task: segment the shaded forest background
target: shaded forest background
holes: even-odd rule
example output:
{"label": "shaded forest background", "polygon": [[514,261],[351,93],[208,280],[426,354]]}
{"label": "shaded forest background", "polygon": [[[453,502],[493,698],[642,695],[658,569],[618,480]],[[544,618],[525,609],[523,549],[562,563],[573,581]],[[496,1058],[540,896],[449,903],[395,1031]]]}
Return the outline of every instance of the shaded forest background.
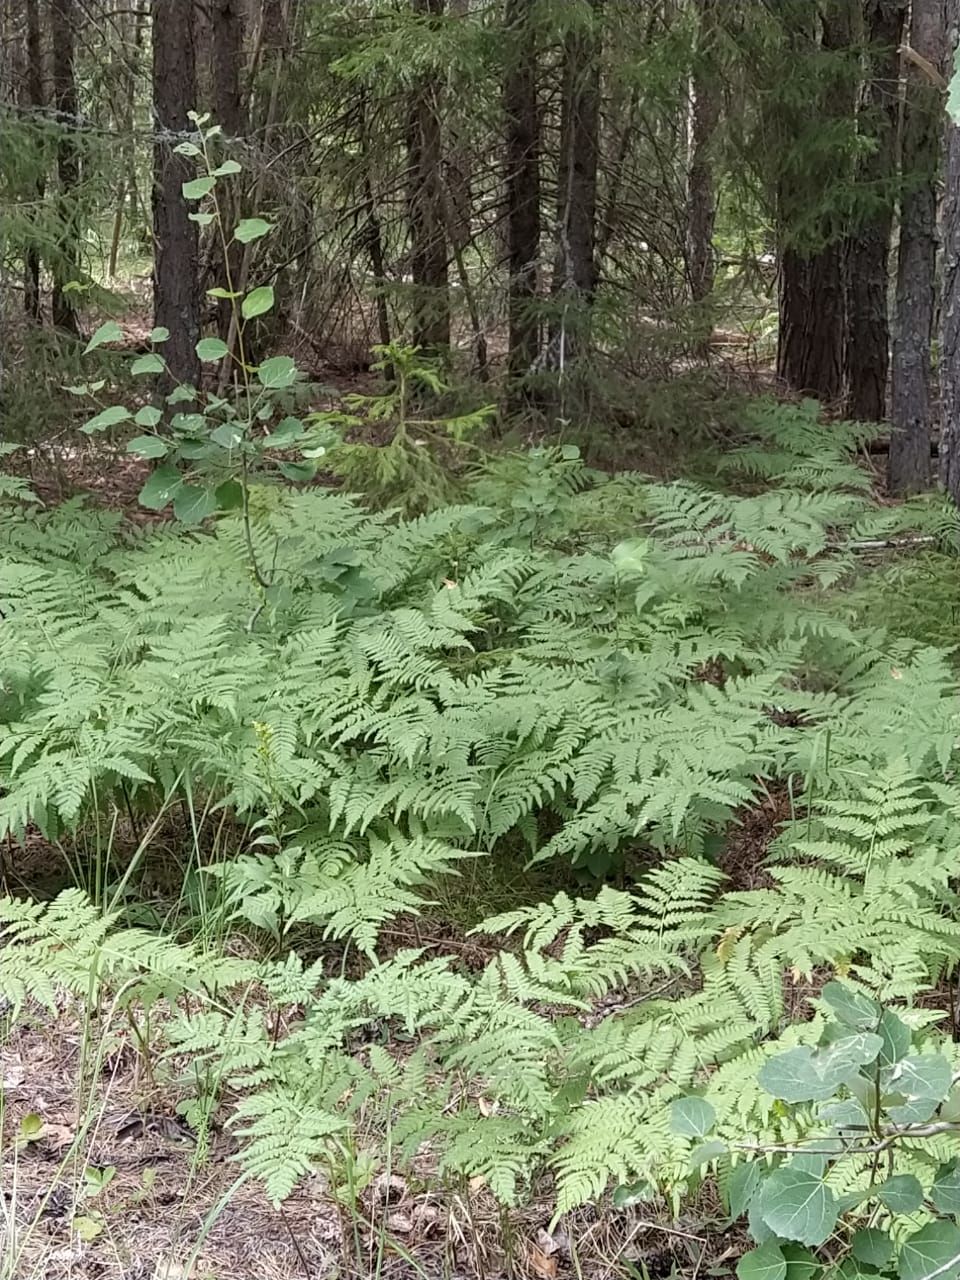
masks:
{"label": "shaded forest background", "polygon": [[[407,3],[264,0],[157,1],[5,0],[2,33],[0,211],[3,384],[6,430],[40,431],[37,375],[51,396],[50,360],[104,315],[145,310],[172,334],[164,353],[172,379],[198,384],[197,340],[214,331],[234,350],[229,304],[208,290],[271,284],[276,304],[255,335],[260,351],[294,344],[328,380],[369,368],[373,345],[410,344],[443,361],[468,400],[496,399],[503,420],[525,416],[657,438],[698,432],[729,369],[773,371],[783,389],[815,396],[836,415],[889,423],[889,482],[895,493],[925,488],[935,477],[931,430],[957,421],[958,151],[942,110],[958,25],[955,0],[646,0],[411,0]],[[221,158],[241,163],[224,216],[267,218],[274,233],[224,252],[180,194],[197,169],[176,147],[196,135],[190,112],[204,112],[222,129]],[[939,443],[939,479],[960,492],[950,430]]]}

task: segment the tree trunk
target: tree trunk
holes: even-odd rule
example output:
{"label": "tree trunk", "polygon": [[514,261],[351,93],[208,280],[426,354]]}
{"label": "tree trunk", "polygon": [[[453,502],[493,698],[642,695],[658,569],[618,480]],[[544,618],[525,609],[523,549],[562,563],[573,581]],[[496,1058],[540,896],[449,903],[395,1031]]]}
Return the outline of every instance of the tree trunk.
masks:
{"label": "tree trunk", "polygon": [[[25,82],[25,104],[34,112],[40,112],[45,104],[43,65],[43,51],[38,0],[26,0],[25,12],[26,20],[26,48],[27,62]],[[37,323],[41,321],[40,257],[39,246],[32,242],[25,251],[24,306],[27,316]],[[44,173],[38,172],[35,193],[37,202],[38,216],[43,204],[46,183]]]}
{"label": "tree trunk", "polygon": [[[945,198],[942,218],[943,264],[939,362],[941,401],[941,430],[939,456],[940,482],[955,504],[960,505],[960,124],[948,118],[945,135]],[[960,35],[960,0],[947,0],[948,49],[957,49]]]}
{"label": "tree trunk", "polygon": [[[505,15],[506,62],[503,93],[505,124],[507,227],[509,282],[508,310],[509,316],[508,377],[520,402],[526,397],[523,386],[540,353],[540,322],[536,306],[538,287],[541,232],[540,125],[538,104],[537,43],[533,10],[527,0],[507,0]],[[522,403],[512,403],[509,408],[522,408]]]}
{"label": "tree trunk", "polygon": [[54,105],[57,113],[57,165],[59,192],[58,206],[59,238],[53,269],[52,313],[55,326],[75,336],[78,332],[77,315],[70,295],[64,291],[64,286],[79,275],[79,221],[77,203],[79,179],[79,159],[76,141],[78,105],[74,68],[76,8],[74,0],[51,0]]}
{"label": "tree trunk", "polygon": [[[817,193],[811,194],[811,175],[805,170],[791,172],[779,191],[781,243],[779,270],[779,318],[777,374],[791,388],[834,403],[842,396],[845,317],[841,220],[829,212],[821,216],[815,237],[808,232],[797,237],[794,224],[803,222]],[[827,124],[848,120],[854,108],[854,81],[838,58],[826,73],[820,100],[809,105]],[[821,48],[833,56],[849,49],[853,32],[853,0],[827,0],[821,13]],[[816,5],[800,3],[790,14],[789,39],[799,57],[816,47]],[[829,171],[816,176],[817,185],[827,190],[847,180],[845,155],[841,151]],[[797,120],[800,129],[809,128],[809,111]]]}
{"label": "tree trunk", "polygon": [[199,335],[198,225],[189,219],[190,208],[182,197],[182,184],[193,176],[191,161],[173,151],[179,136],[193,129],[187,113],[195,108],[197,89],[193,0],[153,0],[153,100],[155,135],[153,158],[154,172],[153,203],[154,243],[154,324],[170,329],[170,337],[163,349],[170,373],[166,383],[200,384],[200,367],[195,350]]}
{"label": "tree trunk", "polygon": [[790,248],[782,250],[779,274],[779,319],[777,375],[791,388],[829,402],[839,399],[843,385],[843,347],[844,307],[841,245],[834,242],[812,255]]}
{"label": "tree trunk", "polygon": [[603,0],[580,0],[590,10],[583,24],[571,30],[565,38],[558,180],[558,240],[552,292],[562,314],[555,324],[554,345],[559,344],[558,359],[561,368],[576,358],[577,349],[587,344],[591,306],[598,282],[596,243],[597,185],[599,154]]}
{"label": "tree trunk", "polygon": [[[229,140],[241,137],[245,131],[245,116],[240,84],[240,71],[243,54],[243,20],[238,0],[214,0],[211,27],[211,72],[214,120],[223,129],[229,151],[237,145]],[[241,273],[243,246],[235,240],[229,244],[225,262],[219,249],[214,258],[223,277],[222,284],[232,291],[236,289]],[[239,188],[234,182],[228,182],[220,185],[218,193],[225,232],[229,239],[241,213],[238,200]],[[221,299],[218,304],[218,327],[221,338],[226,340],[229,334],[233,307],[228,299]]]}
{"label": "tree trunk", "polygon": [[[445,208],[442,173],[442,130],[437,76],[422,76],[411,93],[408,132],[408,191],[413,297],[412,335],[414,344],[429,354],[438,354],[450,346],[451,328]],[[414,13],[435,24],[443,16],[445,0],[412,0]]]}
{"label": "tree trunk", "polygon": [[899,52],[909,0],[865,0],[865,35],[870,47],[868,76],[861,108],[860,136],[869,139],[870,146],[862,150],[857,175],[858,196],[862,202],[858,225],[847,246],[847,296],[846,347],[847,415],[852,419],[877,422],[885,418],[889,355],[888,281],[891,238],[896,198],[900,56]]}
{"label": "tree trunk", "polygon": [[[892,493],[903,494],[924,490],[931,482],[930,433],[931,346],[935,309],[937,238],[937,202],[936,183],[940,161],[943,103],[941,90],[924,71],[908,59],[906,100],[904,110],[902,165],[903,178],[896,297],[896,324],[891,363],[891,432],[888,478]],[[937,70],[945,64],[945,25],[944,0],[913,0],[910,27],[910,48]]]}
{"label": "tree trunk", "polygon": [[694,70],[691,81],[693,102],[689,169],[687,183],[687,252],[691,297],[695,304],[703,304],[713,292],[715,276],[713,238],[716,204],[711,149],[720,114],[720,101],[715,73],[708,63],[715,35],[719,0],[696,0],[699,25]]}

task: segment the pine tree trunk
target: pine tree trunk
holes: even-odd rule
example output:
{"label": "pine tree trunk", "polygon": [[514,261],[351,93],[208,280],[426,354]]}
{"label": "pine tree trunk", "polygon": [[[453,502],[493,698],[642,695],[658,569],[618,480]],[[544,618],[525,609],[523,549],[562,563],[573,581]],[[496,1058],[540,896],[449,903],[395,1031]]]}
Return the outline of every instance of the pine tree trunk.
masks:
{"label": "pine tree trunk", "polygon": [[79,160],[75,137],[78,113],[78,105],[74,67],[76,8],[74,0],[51,0],[54,102],[57,115],[57,151],[59,240],[53,270],[52,314],[55,327],[75,335],[79,333],[76,312],[69,294],[64,291],[64,286],[79,275],[79,222],[77,205],[79,178]]}
{"label": "pine tree trunk", "polygon": [[[888,476],[891,491],[900,495],[924,490],[931,482],[930,434],[931,348],[935,309],[937,238],[937,202],[936,183],[940,160],[943,104],[941,90],[926,72],[908,60],[902,159],[904,189],[901,206],[896,298],[896,324],[891,363],[891,433]],[[910,48],[938,70],[945,62],[944,0],[913,0],[910,27]]]}
{"label": "pine tree trunk", "polygon": [[[942,219],[943,262],[939,360],[941,403],[941,430],[939,456],[940,483],[956,504],[960,507],[960,125],[948,118],[945,135],[945,197]],[[947,0],[947,47],[956,50],[960,35],[960,0]]]}
{"label": "pine tree trunk", "polygon": [[[442,171],[443,157],[441,111],[437,77],[425,76],[415,86],[411,94],[408,130],[408,192],[413,298],[412,332],[414,344],[429,354],[437,354],[450,347],[451,326],[448,272],[449,262]],[[414,12],[429,22],[436,22],[443,16],[445,0],[412,0]]]}
{"label": "pine tree trunk", "polygon": [[843,385],[843,349],[844,307],[841,245],[829,244],[817,253],[810,254],[787,248],[781,254],[779,277],[779,319],[777,374],[791,389],[817,397],[827,403],[839,399]]}
{"label": "pine tree trunk", "polygon": [[538,287],[541,231],[540,122],[538,105],[537,44],[533,12],[528,0],[507,0],[505,14],[507,49],[503,97],[505,121],[507,227],[508,241],[509,293],[508,304],[509,322],[508,375],[522,400],[522,381],[529,376],[540,352],[540,323],[536,306]]}
{"label": "pine tree trunk", "polygon": [[560,367],[575,360],[578,350],[588,343],[590,311],[598,280],[596,245],[597,183],[599,160],[603,0],[584,0],[590,11],[588,23],[567,33],[564,50],[557,212],[558,238],[552,292],[562,312],[555,326],[554,347],[558,342]]}
{"label": "pine tree trunk", "polygon": [[869,139],[870,146],[862,151],[856,180],[862,200],[869,203],[860,214],[859,224],[847,245],[847,294],[846,349],[847,415],[852,419],[876,422],[886,417],[890,335],[888,293],[891,239],[896,198],[900,56],[899,52],[909,0],[866,0],[864,33],[870,47],[868,76],[861,108],[860,136]]}
{"label": "pine tree trunk", "polygon": [[182,196],[182,184],[194,177],[191,161],[175,152],[177,136],[193,129],[187,113],[195,108],[197,90],[193,0],[153,0],[153,106],[155,126],[153,208],[155,250],[154,265],[154,323],[171,331],[163,350],[172,383],[200,384],[200,366],[194,350],[200,334],[200,302],[197,224],[189,219],[190,208]]}
{"label": "pine tree trunk", "polygon": [[[817,238],[821,244],[807,248],[808,234],[796,240],[793,226],[799,214],[801,223],[809,206],[811,180],[825,186],[846,181],[843,156],[838,156],[830,171],[815,176],[793,173],[779,193],[781,233],[787,237],[780,250],[777,374],[788,386],[829,403],[839,401],[843,390],[845,299],[841,224],[835,217],[823,215]],[[819,102],[813,101],[809,109],[818,111],[827,124],[848,118],[854,107],[854,80],[838,59],[826,80]],[[826,0],[820,14],[821,48],[834,55],[848,51],[852,42],[855,0]],[[816,46],[817,5],[800,3],[792,10],[789,35],[798,55]],[[810,123],[803,117],[802,128]]]}
{"label": "pine tree trunk", "polygon": [[[45,106],[43,66],[43,51],[38,0],[26,0],[25,8],[26,26],[26,48],[27,62],[25,82],[25,105],[37,113]],[[37,323],[41,321],[40,254],[37,244],[33,243],[28,246],[25,256],[24,289],[24,308],[27,316]],[[44,175],[40,173],[37,178],[35,193],[39,211],[43,203],[46,183]]]}
{"label": "pine tree trunk", "polygon": [[687,250],[691,297],[695,304],[703,303],[713,292],[715,274],[713,236],[716,204],[711,149],[720,114],[720,101],[714,77],[705,62],[712,46],[719,9],[719,0],[696,0],[699,24],[695,68],[692,80],[693,108],[692,112],[690,156],[687,184]]}

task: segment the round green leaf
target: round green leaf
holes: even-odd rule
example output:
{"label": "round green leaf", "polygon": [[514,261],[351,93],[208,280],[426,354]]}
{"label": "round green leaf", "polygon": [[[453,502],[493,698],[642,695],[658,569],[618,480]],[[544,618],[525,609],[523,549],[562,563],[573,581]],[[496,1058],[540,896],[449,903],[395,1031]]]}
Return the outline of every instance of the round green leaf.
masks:
{"label": "round green leaf", "polygon": [[108,343],[118,342],[122,340],[123,334],[121,327],[116,321],[110,320],[99,326],[89,340],[84,349],[84,355]]}
{"label": "round green leaf", "polygon": [[227,159],[220,164],[217,168],[212,171],[213,177],[220,177],[238,174],[242,171],[242,167],[235,159]]}
{"label": "round green leaf", "polygon": [[272,225],[261,218],[248,218],[240,221],[237,225],[234,232],[234,238],[241,243],[249,243],[265,236],[272,230]]}
{"label": "round green leaf", "polygon": [[781,1167],[773,1171],[764,1182],[759,1201],[762,1220],[777,1236],[809,1245],[821,1245],[832,1232],[838,1218],[838,1209],[834,1194],[821,1178],[812,1173],[788,1167]]}
{"label": "round green leaf", "polygon": [[156,436],[139,436],[128,441],[127,452],[143,458],[154,459],[165,456],[169,451],[169,445]]}
{"label": "round green leaf", "polygon": [[215,186],[215,179],[211,176],[202,176],[182,184],[182,196],[188,200],[198,200],[209,194]]}
{"label": "round green leaf", "polygon": [[159,326],[152,329],[148,336],[149,341],[154,344],[160,344],[170,339],[170,333],[169,329],[163,326]]}
{"label": "round green leaf", "polygon": [[217,337],[207,337],[200,340],[196,345],[196,353],[201,362],[217,362],[229,354],[229,349],[226,343]]}
{"label": "round green leaf", "polygon": [[930,1196],[933,1203],[939,1212],[950,1215],[960,1213],[960,1169],[955,1161],[940,1167],[931,1189]]}
{"label": "round green leaf", "polygon": [[188,214],[188,219],[200,226],[205,227],[211,225],[215,220],[216,215],[211,212],[192,212]]}
{"label": "round green leaf", "polygon": [[908,1026],[888,1009],[884,1009],[877,1030],[883,1042],[878,1059],[881,1067],[892,1066],[909,1053],[912,1041],[912,1035]]}
{"label": "round green leaf", "polygon": [[149,510],[161,510],[169,504],[183,485],[183,480],[178,470],[172,464],[164,463],[153,471],[140,491],[139,498],[140,504]]}
{"label": "round green leaf", "polygon": [[139,426],[150,427],[154,427],[158,425],[162,418],[162,413],[156,406],[150,405],[144,405],[138,411],[134,418],[134,422]]}
{"label": "round green leaf", "polygon": [[746,1212],[759,1186],[761,1177],[761,1162],[757,1160],[741,1162],[731,1172],[726,1189],[728,1208],[731,1219],[736,1220]]}
{"label": "round green leaf", "polygon": [[315,463],[305,462],[301,463],[287,462],[281,462],[278,466],[279,472],[287,479],[294,483],[308,483],[315,478],[317,468]]}
{"label": "round green leaf", "polygon": [[901,1248],[899,1260],[899,1280],[928,1280],[936,1273],[939,1280],[954,1280],[960,1273],[960,1227],[945,1220],[938,1220],[929,1223],[906,1239]]}
{"label": "round green leaf", "polygon": [[740,1280],[785,1280],[787,1269],[786,1262],[778,1245],[772,1240],[742,1255],[737,1265],[736,1272]]}
{"label": "round green leaf", "polygon": [[758,1073],[758,1081],[763,1088],[775,1098],[790,1103],[825,1100],[833,1095],[836,1086],[825,1081],[816,1069],[814,1050],[809,1046],[799,1046],[766,1061]]}
{"label": "round green leaf", "polygon": [[241,310],[243,318],[248,320],[267,313],[274,307],[274,291],[272,286],[260,286],[249,293],[242,301]]}
{"label": "round green leaf", "polygon": [[174,514],[177,519],[186,524],[197,524],[215,513],[218,507],[215,491],[209,488],[183,484],[174,496]]}
{"label": "round green leaf", "polygon": [[939,1054],[923,1054],[904,1057],[885,1073],[882,1083],[887,1091],[903,1095],[911,1099],[928,1099],[938,1102],[942,1101],[950,1091],[952,1080],[952,1068],[946,1058]]}
{"label": "round green leaf", "polygon": [[216,444],[229,450],[235,449],[241,442],[243,438],[242,429],[234,422],[220,424],[211,434],[210,439]]}
{"label": "round green leaf", "polygon": [[284,448],[303,437],[305,430],[304,426],[300,419],[291,416],[285,418],[279,422],[275,430],[265,437],[262,442],[264,447],[279,448]]}
{"label": "round green leaf", "polygon": [[893,1212],[907,1214],[915,1212],[920,1208],[924,1198],[922,1186],[914,1175],[906,1174],[899,1174],[891,1177],[877,1189],[878,1196],[882,1203]]}
{"label": "round green leaf", "polygon": [[234,479],[230,479],[218,486],[215,493],[219,510],[224,511],[237,510],[241,508],[243,500],[243,490],[240,482]]}
{"label": "round green leaf", "polygon": [[137,358],[131,366],[131,374],[135,376],[162,373],[165,369],[165,362],[158,354],[148,353]]}
{"label": "round green leaf", "polygon": [[865,1264],[881,1268],[885,1267],[893,1257],[893,1244],[889,1235],[884,1231],[874,1228],[863,1228],[854,1234],[851,1247],[854,1257]]}
{"label": "round green leaf", "polygon": [[881,1017],[881,1006],[853,987],[838,981],[831,981],[825,985],[822,991],[822,997],[830,1006],[838,1020],[852,1027],[863,1030],[875,1030]]}
{"label": "round green leaf", "polygon": [[256,375],[262,386],[268,389],[282,389],[293,385],[297,376],[297,368],[294,359],[284,356],[267,359],[259,367]]}
{"label": "round green leaf", "polygon": [[787,1275],[786,1280],[812,1280],[813,1275],[822,1272],[822,1264],[810,1250],[803,1246],[791,1243],[784,1243],[780,1246],[782,1254],[787,1265]]}
{"label": "round green leaf", "polygon": [[703,1098],[693,1096],[676,1100],[670,1104],[670,1116],[671,1130],[675,1133],[688,1138],[703,1138],[710,1132],[716,1122],[716,1113],[712,1105]]}
{"label": "round green leaf", "polygon": [[202,154],[201,149],[193,143],[185,141],[174,147],[174,153],[190,157],[196,157]]}
{"label": "round green leaf", "polygon": [[81,428],[83,432],[88,434],[104,430],[110,427],[130,420],[131,414],[124,406],[114,405],[103,410],[85,423]]}

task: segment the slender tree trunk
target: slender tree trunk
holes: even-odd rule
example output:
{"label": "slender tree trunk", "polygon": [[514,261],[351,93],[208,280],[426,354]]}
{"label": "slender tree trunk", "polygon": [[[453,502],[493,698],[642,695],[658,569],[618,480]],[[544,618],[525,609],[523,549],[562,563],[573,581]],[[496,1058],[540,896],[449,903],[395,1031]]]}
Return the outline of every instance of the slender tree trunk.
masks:
{"label": "slender tree trunk", "polygon": [[567,34],[564,47],[562,107],[558,172],[558,240],[552,292],[562,314],[555,324],[554,343],[560,347],[558,354],[561,367],[575,360],[578,350],[587,344],[590,312],[598,281],[596,246],[597,182],[599,159],[603,0],[581,0],[589,10],[588,21]]}
{"label": "slender tree trunk", "polygon": [[899,102],[900,48],[909,0],[866,0],[864,18],[866,38],[870,47],[867,79],[861,109],[860,136],[868,139],[870,145],[862,150],[856,179],[863,207],[858,226],[847,245],[846,383],[848,417],[866,422],[885,419],[890,339],[888,305],[889,262],[896,197]]}
{"label": "slender tree trunk", "polygon": [[387,282],[382,228],[373,186],[373,165],[370,153],[369,136],[368,105],[366,89],[361,87],[359,103],[359,140],[363,169],[363,210],[365,221],[363,237],[368,250],[374,283],[378,338],[380,346],[388,346],[391,341],[391,330],[386,291]]}
{"label": "slender tree trunk", "polygon": [[509,316],[508,377],[514,389],[509,407],[519,409],[527,394],[523,386],[540,353],[540,321],[536,307],[538,288],[541,230],[540,121],[538,104],[537,37],[532,6],[525,0],[507,0],[505,15],[506,62],[503,95],[505,124],[507,227],[509,282],[508,310]]}
{"label": "slender tree trunk", "polygon": [[[941,402],[941,430],[939,456],[940,482],[955,504],[960,506],[960,124],[948,118],[945,133],[945,182],[946,192],[942,218],[943,263],[939,361]],[[960,38],[960,0],[947,0],[947,47],[956,51]]]}
{"label": "slender tree trunk", "polygon": [[178,136],[193,129],[187,113],[195,108],[197,90],[193,0],[153,0],[153,100],[155,136],[153,160],[154,168],[153,211],[154,237],[154,324],[169,329],[171,337],[163,348],[173,383],[200,384],[200,366],[194,350],[200,333],[200,302],[197,224],[189,219],[190,208],[182,197],[182,184],[193,176],[191,162],[174,151]]}
{"label": "slender tree trunk", "polygon": [[77,204],[79,180],[79,158],[76,140],[78,105],[74,67],[77,10],[74,0],[51,0],[54,102],[57,115],[57,163],[59,194],[58,206],[60,233],[53,273],[52,313],[55,326],[74,335],[79,333],[76,312],[70,295],[64,291],[64,286],[79,275],[79,222]]}
{"label": "slender tree trunk", "polygon": [[[26,0],[25,10],[26,22],[26,49],[27,61],[25,82],[25,103],[33,112],[39,112],[45,104],[43,65],[43,51],[38,0]],[[39,246],[32,242],[27,249],[25,257],[24,292],[24,305],[27,316],[37,323],[41,321],[40,258]],[[44,173],[38,172],[35,191],[38,218],[43,204],[46,183]]]}
{"label": "slender tree trunk", "polygon": [[[692,301],[696,304],[704,304],[713,292],[715,276],[713,238],[716,204],[711,150],[720,114],[720,101],[715,73],[709,65],[709,57],[714,40],[720,0],[696,0],[699,25],[694,71],[691,81],[693,102],[692,111],[690,157],[687,185],[687,257]],[[699,344],[702,356],[709,353],[708,331]],[[709,329],[709,319],[705,315],[699,327]]]}
{"label": "slender tree trunk", "polygon": [[[450,347],[451,323],[448,272],[449,265],[442,174],[443,155],[441,113],[437,77],[423,76],[411,93],[408,128],[408,191],[413,297],[412,331],[414,344],[435,355]],[[443,16],[445,0],[412,0],[413,11],[429,22],[436,22]]]}
{"label": "slender tree trunk", "polygon": [[[940,161],[943,103],[941,90],[925,70],[908,60],[903,132],[903,179],[896,298],[896,323],[891,362],[891,432],[888,478],[891,491],[900,494],[922,491],[931,481],[930,435],[931,347],[935,310],[937,239],[937,202],[936,183]],[[913,0],[910,27],[910,48],[938,71],[945,63],[945,25],[944,0]]]}
{"label": "slender tree trunk", "polygon": [[[231,150],[230,140],[242,136],[245,131],[245,115],[240,84],[240,73],[243,54],[243,28],[239,0],[214,0],[211,27],[211,76],[214,120],[223,130]],[[234,240],[228,247],[225,263],[221,251],[217,253],[218,268],[229,288],[235,289],[241,273],[243,246]],[[233,182],[220,187],[221,213],[229,237],[241,214],[238,197],[239,189]],[[230,301],[222,298],[218,305],[218,327],[221,338],[225,340],[229,334],[232,312]]]}
{"label": "slender tree trunk", "polygon": [[[794,223],[799,212],[801,220],[810,203],[810,174],[797,172],[780,186],[781,230],[787,237],[780,250],[777,374],[792,389],[813,395],[826,402],[837,402],[842,395],[845,318],[842,230],[836,217],[824,214],[818,231],[819,247],[808,247],[809,234],[794,240]],[[854,108],[854,80],[839,61],[826,81],[820,102],[810,103],[827,123],[848,119]],[[826,0],[821,13],[821,46],[824,51],[838,54],[850,48],[853,31],[853,0]],[[790,38],[799,55],[815,45],[817,9],[813,3],[796,6],[791,17]],[[843,156],[838,156],[829,173],[818,175],[817,182],[824,187],[846,181]],[[807,129],[810,120],[804,115],[798,124]]]}

